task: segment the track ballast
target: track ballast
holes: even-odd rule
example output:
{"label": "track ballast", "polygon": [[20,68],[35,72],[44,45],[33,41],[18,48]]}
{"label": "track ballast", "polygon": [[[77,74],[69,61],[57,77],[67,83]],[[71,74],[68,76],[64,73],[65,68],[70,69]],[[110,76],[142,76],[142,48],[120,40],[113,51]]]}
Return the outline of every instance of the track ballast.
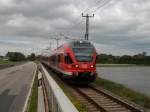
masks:
{"label": "track ballast", "polygon": [[[89,86],[81,87],[74,87],[74,88],[84,99],[85,100],[87,100],[87,105],[89,103],[93,104],[92,105],[92,107],[94,111],[92,112],[144,112],[143,109],[140,108],[134,105],[129,104],[117,98],[112,96],[112,95],[105,93],[107,92],[102,91],[99,89],[93,86],[87,85]],[[90,110],[92,110],[91,108]],[[85,101],[84,102],[86,103]]]}

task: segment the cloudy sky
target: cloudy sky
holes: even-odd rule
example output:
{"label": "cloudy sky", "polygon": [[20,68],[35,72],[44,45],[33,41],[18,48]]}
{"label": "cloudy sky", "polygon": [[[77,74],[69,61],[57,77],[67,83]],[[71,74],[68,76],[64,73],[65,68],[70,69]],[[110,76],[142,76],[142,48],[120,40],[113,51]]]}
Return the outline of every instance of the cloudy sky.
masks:
{"label": "cloudy sky", "polygon": [[[20,51],[26,54],[33,52],[37,53],[46,52],[42,50],[47,48],[51,41],[52,45],[52,49],[56,47],[56,42],[50,38],[62,37],[61,34],[68,36],[72,38],[79,38],[84,36],[85,28],[85,18],[81,18],[81,13],[88,14],[92,15],[94,12],[95,17],[90,19],[90,39],[95,45],[98,51],[98,52],[111,54],[118,55],[129,54],[131,55],[145,51],[150,55],[150,0],[0,0],[0,55],[4,55],[7,51]],[[66,40],[61,39],[60,43],[62,43]]]}

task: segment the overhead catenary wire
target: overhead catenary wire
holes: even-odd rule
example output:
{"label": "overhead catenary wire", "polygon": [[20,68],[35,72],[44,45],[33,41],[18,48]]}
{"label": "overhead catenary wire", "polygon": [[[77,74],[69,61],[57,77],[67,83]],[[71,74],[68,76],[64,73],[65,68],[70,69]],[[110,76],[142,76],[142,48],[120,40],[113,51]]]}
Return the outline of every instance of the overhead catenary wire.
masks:
{"label": "overhead catenary wire", "polygon": [[[92,10],[89,14],[93,13],[97,11],[101,8],[102,8],[110,2],[112,0],[97,0],[99,1],[95,2],[95,4],[99,3],[97,7],[93,10],[92,8],[87,8],[82,12],[85,12],[92,9]],[[81,21],[75,24],[71,27],[69,28],[72,28],[76,26],[77,25],[81,24],[83,22]]]}
{"label": "overhead catenary wire", "polygon": [[96,6],[92,6],[91,8],[91,6],[86,9],[83,11],[81,12],[84,13],[85,13],[91,10],[98,5],[104,4],[103,3],[107,0],[99,0],[94,3]]}
{"label": "overhead catenary wire", "polygon": [[94,9],[96,10],[91,11],[90,14],[93,13],[97,12],[98,10],[109,4],[112,0],[105,0],[105,2],[99,6]]}
{"label": "overhead catenary wire", "polygon": [[[111,1],[113,0],[97,0],[94,4],[97,6],[93,6],[91,7],[92,6],[88,7],[82,11],[82,13],[86,13],[87,11],[87,14],[89,10],[89,14],[97,12],[97,11],[105,6]],[[81,19],[78,21],[77,20],[79,19],[77,18],[75,19],[74,19],[72,23],[74,24],[70,27],[68,28],[70,29],[74,27],[83,23],[83,21],[81,21]],[[63,34],[65,38],[65,34],[63,32]],[[78,17],[79,17],[82,15],[80,14]],[[93,8],[94,8],[94,9],[93,10]],[[58,46],[57,45],[57,47],[58,47]],[[77,22],[76,22],[76,21],[77,21]]]}
{"label": "overhead catenary wire", "polygon": [[[96,7],[96,6],[94,6],[96,8],[93,10],[93,7],[91,8],[91,7],[86,8],[86,9],[82,11],[82,13],[86,13],[87,11],[90,11],[89,14],[96,12],[101,8],[108,4],[110,1],[112,1],[112,0],[99,0],[95,2],[96,5],[98,4],[98,6]],[[72,28],[75,27],[77,25],[81,24],[83,21],[80,20],[72,25],[72,27],[69,27],[69,28]],[[91,9],[92,9],[92,10]],[[90,10],[91,10],[91,11]],[[81,15],[80,15],[81,16]]]}

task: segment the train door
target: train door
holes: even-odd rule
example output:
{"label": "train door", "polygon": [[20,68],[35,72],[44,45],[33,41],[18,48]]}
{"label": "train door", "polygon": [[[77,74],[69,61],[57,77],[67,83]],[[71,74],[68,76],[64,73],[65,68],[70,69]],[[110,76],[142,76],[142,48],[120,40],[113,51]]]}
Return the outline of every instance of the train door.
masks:
{"label": "train door", "polygon": [[59,54],[58,55],[58,67],[61,68],[63,67],[63,54],[61,53]]}
{"label": "train door", "polygon": [[64,62],[65,62],[64,66],[65,64],[64,68],[68,69],[72,68],[73,61],[70,55],[68,54],[70,53],[66,53],[64,57]]}

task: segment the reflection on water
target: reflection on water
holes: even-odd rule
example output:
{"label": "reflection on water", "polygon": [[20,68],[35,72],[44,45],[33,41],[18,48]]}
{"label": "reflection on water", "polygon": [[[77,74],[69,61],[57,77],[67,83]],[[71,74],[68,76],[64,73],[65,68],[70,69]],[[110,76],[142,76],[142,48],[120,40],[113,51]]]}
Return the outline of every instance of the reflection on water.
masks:
{"label": "reflection on water", "polygon": [[100,77],[114,81],[119,83],[122,84],[126,85],[128,87],[143,93],[149,95],[150,97],[150,67],[99,67],[98,66],[97,71]]}

